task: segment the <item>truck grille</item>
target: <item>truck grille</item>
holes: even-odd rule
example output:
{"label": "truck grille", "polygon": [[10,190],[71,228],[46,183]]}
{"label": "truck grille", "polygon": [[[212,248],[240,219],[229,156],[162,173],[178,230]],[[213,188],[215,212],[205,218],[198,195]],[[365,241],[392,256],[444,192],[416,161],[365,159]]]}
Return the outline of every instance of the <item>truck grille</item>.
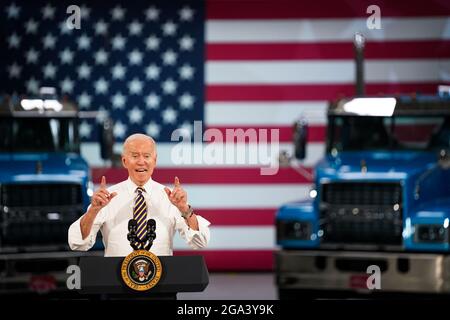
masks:
{"label": "truck grille", "polygon": [[1,186],[1,190],[0,201],[3,206],[12,207],[36,207],[49,206],[76,205],[82,203],[81,185],[77,184],[5,184]]}
{"label": "truck grille", "polygon": [[2,184],[0,187],[0,242],[3,247],[11,247],[18,246],[23,247],[49,245],[56,245],[67,244],[67,234],[69,226],[83,213],[82,190],[80,184],[65,183],[55,184],[46,183],[42,184]]}
{"label": "truck grille", "polygon": [[320,222],[323,233],[323,243],[350,244],[395,245],[401,245],[402,241],[402,186],[398,183],[354,182],[340,182],[322,184],[322,197],[320,207]]}

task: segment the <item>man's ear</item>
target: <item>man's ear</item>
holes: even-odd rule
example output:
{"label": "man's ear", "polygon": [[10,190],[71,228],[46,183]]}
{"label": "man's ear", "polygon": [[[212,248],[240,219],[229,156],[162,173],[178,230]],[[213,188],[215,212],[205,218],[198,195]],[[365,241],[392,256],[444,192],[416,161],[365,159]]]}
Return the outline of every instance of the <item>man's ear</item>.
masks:
{"label": "man's ear", "polygon": [[127,166],[126,159],[122,154],[121,158],[123,167],[127,169]]}

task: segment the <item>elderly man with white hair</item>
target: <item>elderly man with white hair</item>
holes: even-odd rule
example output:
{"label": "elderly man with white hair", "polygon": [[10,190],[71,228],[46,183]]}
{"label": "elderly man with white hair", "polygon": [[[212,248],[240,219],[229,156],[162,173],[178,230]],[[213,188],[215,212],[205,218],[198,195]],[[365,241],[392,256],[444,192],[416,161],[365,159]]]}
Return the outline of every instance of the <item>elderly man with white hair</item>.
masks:
{"label": "elderly man with white hair", "polygon": [[170,189],[152,179],[152,175],[155,168],[157,159],[156,144],[152,138],[143,134],[134,134],[125,139],[122,156],[122,164],[128,171],[128,179],[124,181],[107,188],[106,183],[106,178],[102,177],[100,188],[93,195],[86,213],[70,226],[68,234],[68,241],[71,249],[84,251],[88,250],[94,245],[98,231],[101,231],[105,248],[105,256],[126,256],[133,251],[127,238],[129,219],[135,219],[138,225],[137,232],[138,238],[146,232],[141,228],[150,219],[154,219],[156,223],[156,237],[150,251],[156,255],[173,255],[173,236],[177,230],[190,247],[196,249],[206,247],[210,239],[209,227],[210,223],[205,219],[195,214],[192,208],[188,203],[187,192],[182,188],[178,178],[174,177],[174,189]]}

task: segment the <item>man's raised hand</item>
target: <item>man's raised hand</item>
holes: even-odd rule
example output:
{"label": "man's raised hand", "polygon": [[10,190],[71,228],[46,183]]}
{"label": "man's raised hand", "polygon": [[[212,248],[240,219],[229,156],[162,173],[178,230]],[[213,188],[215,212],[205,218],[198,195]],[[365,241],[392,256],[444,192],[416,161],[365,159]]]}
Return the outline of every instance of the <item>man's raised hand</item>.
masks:
{"label": "man's raised hand", "polygon": [[175,177],[174,182],[174,186],[173,190],[168,189],[170,188],[165,187],[164,189],[171,203],[177,207],[180,211],[185,212],[188,210],[187,198],[187,194],[185,190],[182,188],[179,180],[178,177]]}
{"label": "man's raised hand", "polygon": [[106,206],[117,194],[116,192],[111,193],[110,194],[106,188],[106,180],[105,176],[102,176],[100,187],[93,195],[91,199],[91,206],[95,209],[99,210]]}

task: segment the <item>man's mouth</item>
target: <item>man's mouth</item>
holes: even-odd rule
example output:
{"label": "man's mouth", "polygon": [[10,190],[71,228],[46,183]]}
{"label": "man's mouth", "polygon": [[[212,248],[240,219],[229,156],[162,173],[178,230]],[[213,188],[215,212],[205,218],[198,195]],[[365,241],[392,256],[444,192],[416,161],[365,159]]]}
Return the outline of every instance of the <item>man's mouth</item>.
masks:
{"label": "man's mouth", "polygon": [[136,169],[135,171],[140,173],[145,172],[149,171],[148,170],[143,168],[141,169]]}

